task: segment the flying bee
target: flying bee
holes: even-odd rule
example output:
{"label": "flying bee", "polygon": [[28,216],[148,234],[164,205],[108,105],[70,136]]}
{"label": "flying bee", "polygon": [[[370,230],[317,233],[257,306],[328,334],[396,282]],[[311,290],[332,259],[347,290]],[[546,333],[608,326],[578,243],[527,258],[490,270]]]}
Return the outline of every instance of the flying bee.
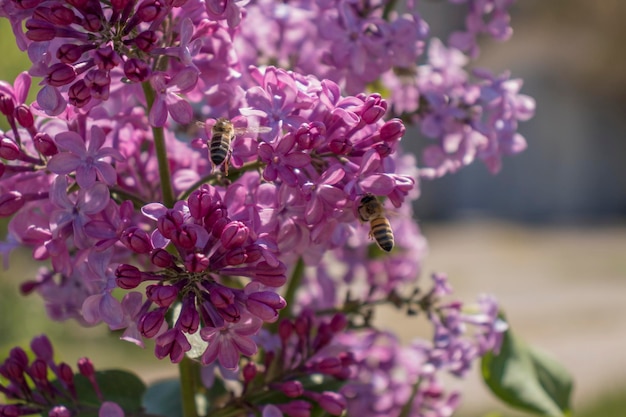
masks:
{"label": "flying bee", "polygon": [[385,212],[382,204],[372,193],[367,193],[361,198],[357,209],[360,219],[364,222],[370,222],[370,228],[369,237],[374,239],[380,248],[386,252],[390,252],[394,245],[394,238],[392,229],[388,220],[385,216]]}
{"label": "flying bee", "polygon": [[270,132],[271,128],[266,126],[246,127],[235,127],[232,121],[226,118],[218,118],[211,129],[211,136],[207,143],[209,149],[209,153],[211,161],[216,167],[223,163],[226,176],[228,176],[228,165],[231,154],[231,143],[236,135],[248,133],[263,133]]}

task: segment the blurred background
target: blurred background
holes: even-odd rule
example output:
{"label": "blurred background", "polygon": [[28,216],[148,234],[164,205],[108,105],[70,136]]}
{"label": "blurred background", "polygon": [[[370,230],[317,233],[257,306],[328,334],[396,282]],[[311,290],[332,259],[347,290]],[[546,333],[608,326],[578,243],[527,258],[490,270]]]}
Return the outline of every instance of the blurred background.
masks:
{"label": "blurred background", "polygon": [[[500,72],[508,69],[525,82],[522,92],[537,99],[537,116],[519,127],[530,147],[520,155],[505,159],[501,173],[493,177],[480,162],[454,175],[422,184],[422,195],[415,207],[420,225],[429,242],[429,253],[423,269],[425,276],[433,272],[447,272],[459,299],[473,301],[479,293],[491,293],[499,299],[516,334],[528,343],[556,358],[575,376],[574,416],[624,417],[626,408],[626,183],[626,166],[621,159],[626,153],[626,55],[624,51],[626,2],[615,0],[589,2],[566,0],[519,0],[512,10],[513,39],[504,44],[485,39],[478,65]],[[0,355],[16,344],[26,345],[32,336],[45,331],[57,343],[65,343],[62,359],[72,363],[80,356],[89,355],[100,368],[108,367],[130,357],[146,364],[144,380],[177,372],[129,344],[121,344],[101,327],[86,330],[71,323],[59,324],[41,320],[43,308],[40,298],[19,299],[18,284],[27,276],[28,254],[16,254],[11,257],[11,269],[0,277]],[[504,416],[523,415],[504,408],[486,391],[476,370],[467,381],[451,382],[465,393],[459,416],[479,416],[496,409]],[[419,7],[436,35],[444,39],[451,29],[462,24],[461,10],[442,1],[422,0]],[[0,19],[0,79],[12,80],[28,64],[26,57],[17,53],[6,21]],[[397,314],[388,310],[380,317],[379,324],[402,330],[404,341],[420,335],[418,329],[410,331]],[[418,144],[405,137],[404,143],[417,149]],[[35,318],[24,323],[23,315]]]}

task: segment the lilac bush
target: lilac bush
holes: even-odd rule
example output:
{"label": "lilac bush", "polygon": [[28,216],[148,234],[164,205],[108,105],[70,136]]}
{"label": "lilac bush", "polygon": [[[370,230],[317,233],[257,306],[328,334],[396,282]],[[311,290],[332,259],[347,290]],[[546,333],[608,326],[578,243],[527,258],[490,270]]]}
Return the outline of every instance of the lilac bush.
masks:
{"label": "lilac bush", "polygon": [[[503,155],[517,154],[527,146],[516,125],[533,116],[534,100],[520,93],[522,81],[469,66],[478,53],[479,34],[505,41],[511,34],[508,11],[512,1],[450,1],[469,4],[465,28],[452,33],[447,43],[432,37],[414,2],[329,0],[310,1],[160,0],[0,0],[0,16],[9,20],[18,46],[27,53],[33,65],[12,83],[0,81],[0,110],[10,128],[0,134],[0,215],[10,218],[5,252],[17,246],[32,248],[32,258],[43,263],[36,276],[22,283],[23,293],[42,296],[51,320],[74,319],[85,325],[103,324],[122,333],[121,339],[142,347],[151,338],[155,356],[180,365],[181,415],[247,415],[306,417],[314,415],[387,416],[451,416],[460,402],[460,393],[444,388],[442,373],[463,377],[478,358],[499,348],[506,328],[495,299],[485,296],[470,304],[448,299],[453,291],[444,274],[433,274],[431,284],[419,281],[426,243],[412,215],[412,205],[419,197],[419,182],[443,176],[480,159],[494,173],[500,169]],[[33,340],[34,363],[17,347],[0,367],[7,404],[0,406],[0,415],[160,415],[150,402],[103,394],[98,384],[107,376],[84,364],[78,367],[97,395],[91,403],[75,393],[71,368],[52,362],[50,341],[42,335]],[[372,325],[377,306],[389,304],[431,324],[433,333],[404,346],[394,334]],[[374,223],[360,222],[358,208],[364,195],[377,196],[394,235],[394,249],[385,254],[372,239]],[[402,149],[401,140],[427,141],[420,164]],[[210,160],[211,144],[227,153],[226,161],[216,166]],[[217,118],[232,120],[226,133],[215,128]],[[416,126],[423,137],[406,134],[407,124]],[[37,100],[26,104],[31,89]],[[32,90],[33,76],[42,80]]]}

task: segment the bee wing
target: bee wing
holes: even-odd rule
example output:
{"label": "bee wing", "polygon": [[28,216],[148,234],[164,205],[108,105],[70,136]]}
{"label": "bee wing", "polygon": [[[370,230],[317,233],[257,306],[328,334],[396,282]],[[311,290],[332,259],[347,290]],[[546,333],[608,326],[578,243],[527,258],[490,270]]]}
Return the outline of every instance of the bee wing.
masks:
{"label": "bee wing", "polygon": [[273,130],[269,127],[265,126],[252,126],[248,127],[235,127],[234,131],[236,135],[253,134],[266,133],[270,132]]}

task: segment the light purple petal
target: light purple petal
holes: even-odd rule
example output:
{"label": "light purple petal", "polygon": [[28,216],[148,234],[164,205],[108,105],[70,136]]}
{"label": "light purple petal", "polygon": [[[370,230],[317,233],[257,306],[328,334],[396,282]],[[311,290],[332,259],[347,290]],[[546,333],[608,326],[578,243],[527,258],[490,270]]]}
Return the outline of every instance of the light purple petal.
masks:
{"label": "light purple petal", "polygon": [[186,67],[177,73],[171,83],[172,84],[177,86],[180,92],[186,92],[194,88],[197,83],[198,79],[198,72],[195,68],[191,67]]}
{"label": "light purple petal", "polygon": [[163,127],[167,119],[167,107],[165,101],[161,95],[158,95],[155,100],[152,108],[149,114],[149,122],[151,126],[158,127]]}
{"label": "light purple petal", "polygon": [[186,124],[190,123],[193,119],[193,109],[189,103],[185,100],[177,96],[171,95],[169,100],[168,107],[169,112],[173,119],[177,122],[182,124]]}
{"label": "light purple petal", "polygon": [[96,183],[96,171],[95,167],[82,164],[77,167],[76,172],[76,180],[79,186],[84,189],[90,187]]}
{"label": "light purple petal", "polygon": [[393,179],[387,175],[381,174],[372,175],[361,181],[360,185],[361,185],[364,191],[372,193],[376,195],[386,195],[390,193],[393,189],[395,184]]}
{"label": "light purple petal", "polygon": [[58,176],[54,181],[51,188],[50,199],[52,203],[59,207],[70,209],[74,207],[74,203],[70,200],[67,194],[67,179],[63,176]]}
{"label": "light purple petal", "polygon": [[103,321],[112,326],[116,326],[122,323],[124,316],[122,307],[119,301],[113,297],[110,293],[105,293],[100,302],[100,311]]}
{"label": "light purple petal", "polygon": [[16,78],[14,84],[14,88],[16,99],[18,103],[23,103],[26,101],[31,84],[31,78],[29,74],[24,71],[19,74]]}
{"label": "light purple petal", "polygon": [[92,155],[101,148],[105,141],[105,134],[103,130],[98,126],[92,126],[90,138],[88,148],[88,154]]}
{"label": "light purple petal", "polygon": [[79,203],[81,212],[89,214],[93,214],[98,213],[104,209],[108,203],[110,198],[108,187],[101,183],[97,183],[90,188],[85,190],[81,200]]}
{"label": "light purple petal", "polygon": [[257,350],[257,346],[255,342],[251,338],[247,337],[239,337],[233,336],[232,341],[237,347],[237,350],[243,354],[249,356],[251,356],[255,354]]}
{"label": "light purple petal", "polygon": [[80,157],[75,154],[67,152],[60,152],[52,157],[49,161],[47,166],[49,170],[57,174],[67,174],[76,170],[79,165],[83,162]]}
{"label": "light purple petal", "polygon": [[67,103],[63,97],[58,90],[54,87],[47,85],[41,89],[37,95],[37,102],[46,113],[51,116],[56,116],[63,112],[66,107]]}
{"label": "light purple petal", "polygon": [[106,162],[100,162],[95,163],[95,168],[98,174],[98,178],[108,185],[115,185],[117,182],[117,173],[113,166]]}
{"label": "light purple petal", "polygon": [[92,325],[99,323],[101,321],[100,314],[100,301],[103,296],[100,294],[90,296],[85,299],[82,306],[82,315],[86,322]]}
{"label": "light purple petal", "polygon": [[68,132],[63,132],[56,135],[54,140],[57,145],[63,150],[68,151],[79,156],[83,156],[86,155],[86,147],[85,143],[83,139],[80,135],[75,132],[67,131]]}
{"label": "light purple petal", "polygon": [[232,370],[237,369],[240,356],[239,351],[235,348],[234,343],[230,340],[221,340],[219,343],[218,359],[221,365],[227,369],[231,369]]}
{"label": "light purple petal", "polygon": [[141,208],[142,213],[147,217],[155,221],[157,221],[159,217],[165,215],[168,209],[163,204],[159,203],[149,203]]}
{"label": "light purple petal", "polygon": [[301,153],[293,153],[286,155],[285,160],[285,164],[289,166],[299,168],[307,166],[311,160],[309,154]]}

